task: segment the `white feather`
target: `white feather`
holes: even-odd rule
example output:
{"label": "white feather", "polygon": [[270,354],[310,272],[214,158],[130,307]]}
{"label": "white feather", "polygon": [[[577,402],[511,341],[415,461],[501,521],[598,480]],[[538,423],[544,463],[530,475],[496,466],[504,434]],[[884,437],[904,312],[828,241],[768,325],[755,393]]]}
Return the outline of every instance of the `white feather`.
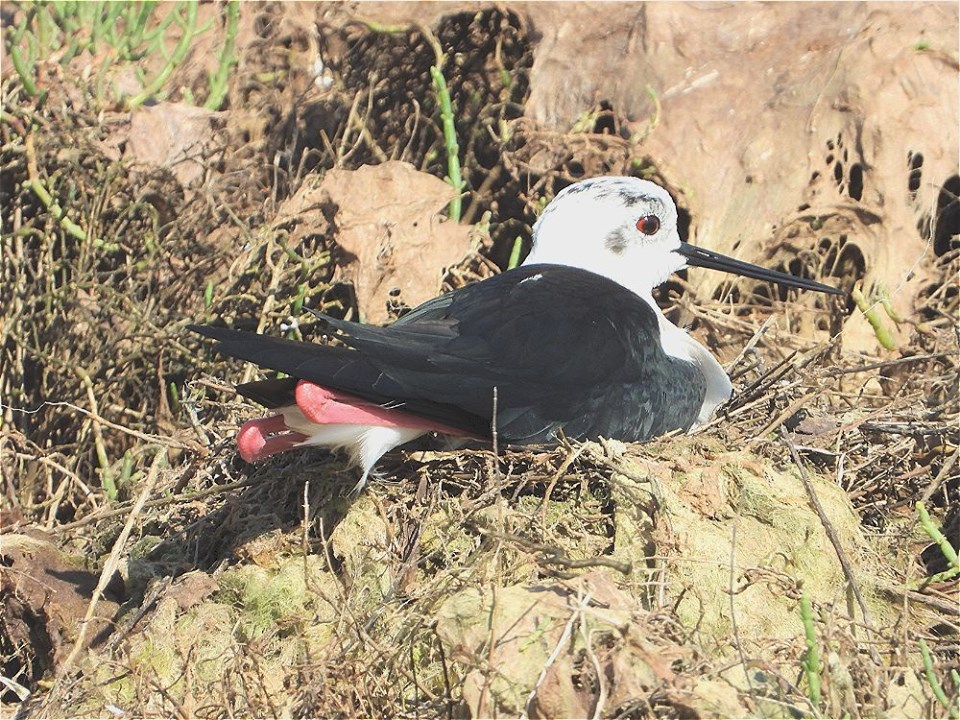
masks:
{"label": "white feather", "polygon": [[337,424],[319,425],[309,421],[296,405],[286,407],[281,410],[286,426],[290,429],[308,437],[299,446],[313,446],[334,450],[346,450],[352,463],[362,470],[362,476],[352,491],[355,495],[364,487],[372,470],[379,459],[387,452],[424,434],[424,430],[417,428],[389,427],[357,424]]}

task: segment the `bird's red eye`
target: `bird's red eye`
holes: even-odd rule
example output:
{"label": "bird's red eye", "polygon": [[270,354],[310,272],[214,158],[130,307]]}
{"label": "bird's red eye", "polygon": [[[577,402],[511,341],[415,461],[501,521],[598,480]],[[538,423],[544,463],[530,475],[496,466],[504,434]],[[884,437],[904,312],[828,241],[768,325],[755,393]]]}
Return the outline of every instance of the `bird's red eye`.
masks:
{"label": "bird's red eye", "polygon": [[659,230],[661,225],[659,217],[655,215],[647,215],[639,219],[636,224],[637,229],[644,235],[655,235]]}

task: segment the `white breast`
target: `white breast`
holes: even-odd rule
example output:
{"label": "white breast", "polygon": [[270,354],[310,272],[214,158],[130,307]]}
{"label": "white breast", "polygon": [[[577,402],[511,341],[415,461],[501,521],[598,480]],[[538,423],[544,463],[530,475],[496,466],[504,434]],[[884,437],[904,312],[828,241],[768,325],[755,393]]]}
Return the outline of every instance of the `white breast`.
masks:
{"label": "white breast", "polygon": [[730,399],[733,387],[725,371],[713,355],[686,332],[669,321],[662,313],[651,297],[643,299],[653,308],[658,320],[663,350],[669,356],[692,362],[700,371],[704,378],[706,385],[705,397],[696,422],[693,427],[706,423],[719,405]]}

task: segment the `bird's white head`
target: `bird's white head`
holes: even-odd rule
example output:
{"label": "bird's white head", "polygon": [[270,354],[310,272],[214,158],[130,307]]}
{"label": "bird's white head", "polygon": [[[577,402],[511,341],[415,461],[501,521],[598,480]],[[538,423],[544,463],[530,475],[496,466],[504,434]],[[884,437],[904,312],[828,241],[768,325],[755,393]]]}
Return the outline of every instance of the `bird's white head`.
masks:
{"label": "bird's white head", "polygon": [[524,264],[545,263],[576,267],[608,277],[650,301],[652,288],[662,283],[673,273],[688,266],[708,268],[775,283],[784,286],[842,295],[842,291],[815,281],[760,267],[681,241],[677,230],[678,213],[672,198],[662,187],[640,178],[610,176],[585,180],[563,189],[546,208],[534,227],[532,249]]}
{"label": "bird's white head", "polygon": [[676,206],[667,191],[652,182],[637,178],[617,176],[585,180],[563,189],[545,209],[533,228],[533,248],[523,264],[546,263],[578,267],[607,277],[643,296],[649,296],[652,288],[662,283],[674,272],[686,266],[686,259],[676,252],[681,245],[677,227],[678,216]]}

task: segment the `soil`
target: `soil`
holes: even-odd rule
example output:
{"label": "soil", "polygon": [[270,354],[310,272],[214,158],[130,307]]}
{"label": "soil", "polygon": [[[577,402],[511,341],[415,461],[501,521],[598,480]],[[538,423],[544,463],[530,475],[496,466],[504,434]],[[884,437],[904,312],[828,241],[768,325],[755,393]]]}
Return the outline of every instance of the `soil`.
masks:
{"label": "soil", "polygon": [[[0,295],[0,688],[5,716],[169,715],[699,717],[789,715],[952,717],[960,691],[956,549],[960,534],[958,351],[960,234],[957,5],[807,4],[458,3],[241,3],[235,34],[225,4],[201,4],[188,53],[175,55],[187,25],[182,5],[161,4],[146,27],[162,30],[166,51],[126,55],[87,27],[82,51],[36,44],[69,23],[44,5],[4,3]],[[610,441],[517,451],[451,450],[436,442],[389,454],[361,497],[347,496],[357,477],[342,461],[314,449],[247,466],[232,442],[239,424],[259,412],[231,391],[259,370],[218,357],[184,326],[213,322],[321,343],[324,331],[308,310],[383,323],[427,298],[502,271],[515,251],[526,252],[537,213],[564,185],[603,173],[655,179],[670,190],[681,208],[683,237],[725,253],[841,286],[851,297],[839,302],[701,271],[683,273],[657,291],[662,309],[719,357],[737,386],[733,400],[699,432],[632,446]],[[461,220],[450,217],[455,192],[432,65],[439,65],[451,97],[463,184]],[[229,36],[237,58],[219,106],[204,109]],[[155,77],[166,78],[145,103],[131,101]]]}

